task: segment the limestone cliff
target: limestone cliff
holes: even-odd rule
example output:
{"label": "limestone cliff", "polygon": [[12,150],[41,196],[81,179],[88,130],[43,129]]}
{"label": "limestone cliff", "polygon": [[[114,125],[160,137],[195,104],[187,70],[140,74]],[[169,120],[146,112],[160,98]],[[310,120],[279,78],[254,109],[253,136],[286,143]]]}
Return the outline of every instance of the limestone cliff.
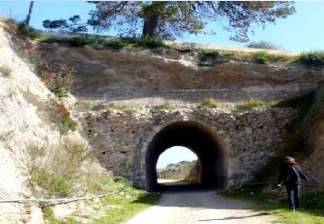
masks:
{"label": "limestone cliff", "polygon": [[[0,123],[0,199],[38,198],[50,196],[42,193],[44,189],[41,189],[33,183],[33,178],[37,177],[34,171],[41,167],[46,167],[57,153],[66,144],[87,144],[86,142],[77,131],[69,131],[63,135],[55,123],[53,119],[55,107],[59,105],[69,107],[69,102],[59,102],[37,76],[34,71],[32,66],[24,61],[20,53],[25,43],[19,39],[12,33],[12,27],[4,23],[0,23]],[[32,203],[28,204],[6,203],[0,205],[0,223],[12,224],[17,223],[29,223],[34,224],[43,223],[42,212],[37,205]],[[93,169],[96,164],[91,165],[88,160],[88,166]],[[53,171],[48,166],[48,173]],[[65,167],[62,161],[61,166]],[[70,101],[73,100],[70,96]]]}

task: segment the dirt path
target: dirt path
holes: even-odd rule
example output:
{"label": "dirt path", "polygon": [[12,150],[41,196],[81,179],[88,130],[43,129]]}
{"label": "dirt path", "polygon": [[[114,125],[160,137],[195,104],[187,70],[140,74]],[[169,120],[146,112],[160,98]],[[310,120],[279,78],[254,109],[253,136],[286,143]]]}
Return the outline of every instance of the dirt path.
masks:
{"label": "dirt path", "polygon": [[249,203],[225,198],[213,191],[193,191],[191,192],[173,192],[163,193],[160,202],[156,205],[144,211],[127,222],[127,224],[205,224],[268,224],[275,220],[275,217],[271,216],[265,212],[253,211],[253,205]]}

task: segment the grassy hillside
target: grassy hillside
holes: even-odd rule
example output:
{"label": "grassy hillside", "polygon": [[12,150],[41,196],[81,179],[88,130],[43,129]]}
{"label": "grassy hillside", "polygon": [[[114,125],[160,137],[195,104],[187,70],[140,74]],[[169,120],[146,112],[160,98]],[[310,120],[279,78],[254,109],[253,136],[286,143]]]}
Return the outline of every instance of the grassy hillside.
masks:
{"label": "grassy hillside", "polygon": [[59,208],[56,206],[50,206],[46,204],[41,204],[45,220],[49,224],[74,224],[78,223],[101,224],[118,224],[122,223],[140,211],[157,202],[159,198],[159,194],[151,194],[134,188],[125,180],[118,177],[113,178],[105,177],[101,177],[101,184],[104,189],[112,194],[102,198],[79,203],[79,202],[70,204],[69,209],[73,208],[74,212],[62,218],[57,218],[57,213],[59,213]]}

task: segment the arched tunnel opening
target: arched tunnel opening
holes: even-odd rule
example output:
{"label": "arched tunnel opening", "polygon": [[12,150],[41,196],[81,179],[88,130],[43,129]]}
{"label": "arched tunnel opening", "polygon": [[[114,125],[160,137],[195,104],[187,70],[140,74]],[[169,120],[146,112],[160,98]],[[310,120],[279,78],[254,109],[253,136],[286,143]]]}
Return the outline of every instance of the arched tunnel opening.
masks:
{"label": "arched tunnel opening", "polygon": [[154,136],[148,147],[146,154],[146,191],[153,192],[162,190],[161,185],[159,185],[157,179],[158,179],[156,167],[158,159],[164,151],[173,146],[182,146],[191,149],[198,157],[200,167],[199,170],[199,188],[207,188],[224,189],[227,184],[227,171],[226,154],[222,142],[217,135],[214,130],[205,125],[196,122],[188,121],[176,122],[164,128]]}
{"label": "arched tunnel opening", "polygon": [[158,184],[165,186],[175,186],[194,185],[200,182],[200,162],[197,156],[191,149],[181,146],[173,146],[167,149],[159,156],[156,168],[157,172]]}

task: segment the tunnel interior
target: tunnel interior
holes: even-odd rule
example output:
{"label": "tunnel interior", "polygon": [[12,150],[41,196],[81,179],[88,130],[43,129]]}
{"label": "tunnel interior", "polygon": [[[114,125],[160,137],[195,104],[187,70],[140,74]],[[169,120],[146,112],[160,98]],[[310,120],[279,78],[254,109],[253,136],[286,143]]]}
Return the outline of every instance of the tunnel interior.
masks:
{"label": "tunnel interior", "polygon": [[182,146],[190,149],[198,156],[200,167],[200,179],[199,183],[200,187],[205,187],[218,189],[222,189],[226,187],[227,178],[226,159],[224,147],[222,145],[220,140],[215,132],[208,127],[199,123],[187,121],[185,122],[176,122],[164,128],[154,136],[148,147],[146,154],[146,190],[152,192],[161,190],[157,180],[157,176],[156,165],[159,157],[164,151],[173,146]]}

